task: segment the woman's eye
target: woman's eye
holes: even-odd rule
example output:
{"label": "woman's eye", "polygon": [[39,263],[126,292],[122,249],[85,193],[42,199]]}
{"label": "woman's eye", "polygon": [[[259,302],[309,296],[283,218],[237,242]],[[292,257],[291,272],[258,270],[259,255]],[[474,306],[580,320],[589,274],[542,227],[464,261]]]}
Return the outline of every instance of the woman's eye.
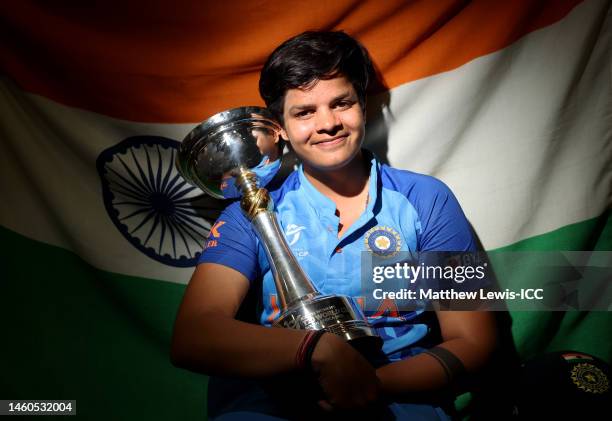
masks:
{"label": "woman's eye", "polygon": [[299,117],[304,117],[310,114],[311,114],[312,111],[310,110],[304,110],[295,114],[296,117],[301,118]]}
{"label": "woman's eye", "polygon": [[348,108],[353,104],[349,101],[341,101],[335,104],[336,108]]}

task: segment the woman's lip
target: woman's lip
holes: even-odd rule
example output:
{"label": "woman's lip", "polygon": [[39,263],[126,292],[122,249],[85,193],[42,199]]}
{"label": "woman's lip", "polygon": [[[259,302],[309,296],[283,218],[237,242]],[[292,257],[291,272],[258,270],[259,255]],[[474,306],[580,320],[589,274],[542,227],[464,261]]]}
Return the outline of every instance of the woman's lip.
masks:
{"label": "woman's lip", "polygon": [[338,144],[345,140],[347,137],[347,135],[343,136],[341,136],[327,140],[318,142],[313,146],[322,147],[330,147]]}

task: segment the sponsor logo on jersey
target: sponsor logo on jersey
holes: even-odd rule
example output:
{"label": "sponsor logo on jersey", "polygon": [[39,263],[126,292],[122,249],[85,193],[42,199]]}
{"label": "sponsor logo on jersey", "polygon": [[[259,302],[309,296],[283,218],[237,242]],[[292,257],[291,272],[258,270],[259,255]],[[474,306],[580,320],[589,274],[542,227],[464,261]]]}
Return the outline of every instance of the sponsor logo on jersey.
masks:
{"label": "sponsor logo on jersey", "polygon": [[294,248],[292,250],[295,256],[299,260],[309,255],[309,251],[303,248]]}
{"label": "sponsor logo on jersey", "polygon": [[219,228],[227,222],[223,221],[218,221],[211,227],[210,232],[210,233],[214,238],[218,238],[220,237]]}
{"label": "sponsor logo on jersey", "polygon": [[365,236],[365,246],[368,251],[378,256],[386,258],[396,255],[401,250],[401,238],[398,232],[394,228],[386,226],[376,226],[368,231]]}
{"label": "sponsor logo on jersey", "polygon": [[221,235],[218,229],[226,223],[225,221],[217,221],[211,228],[208,240],[206,243],[205,248],[210,248],[215,247],[218,245],[218,241],[215,239],[218,239]]}
{"label": "sponsor logo on jersey", "polygon": [[295,224],[289,224],[286,229],[285,234],[288,240],[288,246],[292,246],[298,242],[300,238],[301,232],[307,228],[304,226],[299,226]]}

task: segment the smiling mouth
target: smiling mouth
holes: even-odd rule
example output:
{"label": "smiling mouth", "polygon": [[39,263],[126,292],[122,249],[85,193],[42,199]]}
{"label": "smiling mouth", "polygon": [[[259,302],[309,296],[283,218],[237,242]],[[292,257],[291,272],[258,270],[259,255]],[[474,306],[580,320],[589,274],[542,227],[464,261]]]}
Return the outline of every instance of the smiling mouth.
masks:
{"label": "smiling mouth", "polygon": [[347,138],[348,138],[348,135],[343,135],[341,136],[337,136],[333,138],[320,141],[314,143],[314,146],[319,146],[334,145],[339,143],[343,141]]}

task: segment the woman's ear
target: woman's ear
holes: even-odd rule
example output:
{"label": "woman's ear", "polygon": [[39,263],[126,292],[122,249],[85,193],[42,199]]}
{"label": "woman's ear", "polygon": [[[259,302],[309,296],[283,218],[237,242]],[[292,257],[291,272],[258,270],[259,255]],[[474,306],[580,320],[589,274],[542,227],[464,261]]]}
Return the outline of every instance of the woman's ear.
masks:
{"label": "woman's ear", "polygon": [[279,132],[280,136],[286,141],[287,141],[288,143],[289,139],[286,132],[284,128],[281,127],[280,131]]}

